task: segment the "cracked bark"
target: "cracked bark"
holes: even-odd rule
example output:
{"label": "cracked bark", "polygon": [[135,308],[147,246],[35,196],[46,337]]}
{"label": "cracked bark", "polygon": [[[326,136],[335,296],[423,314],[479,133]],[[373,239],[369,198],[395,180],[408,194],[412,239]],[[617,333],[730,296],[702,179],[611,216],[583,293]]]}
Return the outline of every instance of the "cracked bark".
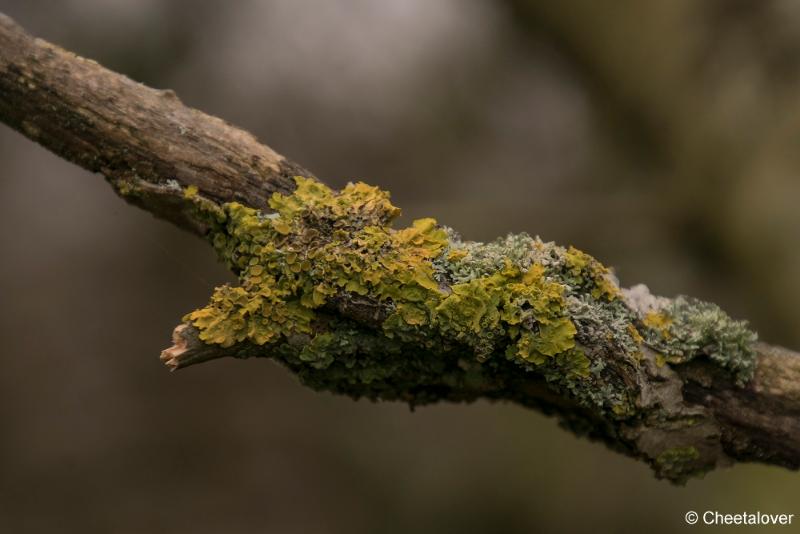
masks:
{"label": "cracked bark", "polygon": [[[311,176],[308,171],[263,145],[250,134],[202,112],[184,106],[173,92],[149,88],[28,34],[7,17],[0,15],[0,120],[67,160],[102,175],[124,199],[202,237],[208,229],[183,189],[194,185],[200,197],[216,204],[233,201],[264,210],[273,192],[289,193],[294,189],[293,175]],[[550,389],[544,379],[533,374],[502,370],[478,384],[451,386],[430,377],[398,398],[414,403],[435,400],[471,401],[480,398],[508,400],[559,415],[574,431],[600,439],[615,449],[659,467],[666,451],[692,446],[698,455],[688,460],[694,473],[739,461],[759,461],[796,469],[800,463],[800,353],[762,343],[757,345],[758,361],[754,379],[744,387],[737,387],[729,373],[701,357],[683,365],[659,366],[648,348],[639,370],[621,366],[615,371],[636,395],[637,416],[623,419],[608,418],[578,405],[575,401]],[[245,357],[269,354],[269,348],[240,344],[227,349],[201,342],[194,327],[183,323],[174,332],[174,345],[160,355],[173,370],[224,356]],[[331,316],[339,315],[373,330],[382,322],[380,306],[366,299],[340,301],[324,311]],[[662,470],[661,475],[678,480],[684,478]],[[455,368],[461,361],[448,362]]]}

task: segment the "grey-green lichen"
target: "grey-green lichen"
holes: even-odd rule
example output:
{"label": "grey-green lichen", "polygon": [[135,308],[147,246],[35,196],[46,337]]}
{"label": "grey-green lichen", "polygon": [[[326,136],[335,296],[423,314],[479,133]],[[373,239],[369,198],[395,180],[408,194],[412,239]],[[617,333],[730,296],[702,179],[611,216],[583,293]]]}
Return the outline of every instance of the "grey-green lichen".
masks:
{"label": "grey-green lichen", "polygon": [[686,362],[699,355],[706,355],[719,365],[733,373],[739,385],[744,385],[753,377],[756,363],[756,354],[753,347],[757,339],[757,334],[749,329],[746,322],[734,320],[714,304],[683,296],[679,296],[646,313],[643,318],[645,341],[661,354],[665,361],[676,364]]}
{"label": "grey-green lichen", "polygon": [[[362,183],[350,184],[338,193],[313,180],[297,177],[297,190],[291,195],[274,194],[269,215],[234,202],[215,209],[189,188],[184,194],[206,218],[212,230],[209,237],[222,258],[239,276],[241,285],[217,287],[209,305],[186,316],[204,342],[229,347],[243,342],[261,348],[285,363],[313,387],[351,394],[423,402],[441,397],[473,398],[496,395],[503,385],[532,373],[591,411],[621,419],[636,415],[638,390],[630,377],[639,372],[643,342],[655,347],[678,364],[703,352],[744,380],[752,370],[747,330],[708,305],[680,298],[660,312],[670,317],[669,330],[655,328],[650,319],[628,305],[610,271],[594,258],[572,247],[566,248],[523,234],[510,235],[488,244],[464,241],[452,230],[438,225],[433,219],[421,219],[400,230],[390,227],[399,212],[383,191]],[[368,301],[371,320],[335,312],[353,308]]]}

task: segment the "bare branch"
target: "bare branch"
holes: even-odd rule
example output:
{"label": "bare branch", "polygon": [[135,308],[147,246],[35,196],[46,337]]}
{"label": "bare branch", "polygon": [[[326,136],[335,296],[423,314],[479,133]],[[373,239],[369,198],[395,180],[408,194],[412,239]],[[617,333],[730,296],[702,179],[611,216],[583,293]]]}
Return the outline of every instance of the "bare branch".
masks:
{"label": "bare branch", "polygon": [[267,200],[274,191],[288,192],[294,188],[293,176],[311,174],[259,142],[250,134],[223,121],[183,105],[173,91],[152,89],[26,33],[8,17],[0,15],[0,120],[60,156],[93,172],[101,172],[123,197],[157,215],[199,234],[206,233],[201,222],[191,215],[192,204],[182,197],[182,189],[192,184],[202,196],[217,202],[238,201],[254,207],[265,208]]}

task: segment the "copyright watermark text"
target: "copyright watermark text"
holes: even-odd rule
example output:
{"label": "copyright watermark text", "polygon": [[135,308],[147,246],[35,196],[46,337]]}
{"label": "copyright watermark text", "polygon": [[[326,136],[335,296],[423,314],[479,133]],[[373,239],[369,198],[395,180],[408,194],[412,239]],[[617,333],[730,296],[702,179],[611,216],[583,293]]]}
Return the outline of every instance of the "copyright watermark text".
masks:
{"label": "copyright watermark text", "polygon": [[693,511],[688,511],[685,515],[685,520],[687,524],[692,525],[698,524],[713,525],[791,525],[795,514],[773,514],[758,512],[723,513],[713,510],[708,510],[700,513]]}

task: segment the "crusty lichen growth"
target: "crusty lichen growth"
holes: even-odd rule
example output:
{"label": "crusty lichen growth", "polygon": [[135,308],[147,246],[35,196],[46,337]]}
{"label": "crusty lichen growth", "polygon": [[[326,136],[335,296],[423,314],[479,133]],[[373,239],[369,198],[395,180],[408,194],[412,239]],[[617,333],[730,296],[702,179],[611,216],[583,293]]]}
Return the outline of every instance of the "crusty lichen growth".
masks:
{"label": "crusty lichen growth", "polygon": [[[452,230],[438,225],[434,219],[421,219],[400,230],[390,226],[399,213],[385,192],[362,183],[350,184],[338,193],[313,180],[297,177],[297,190],[291,195],[274,194],[269,204],[275,213],[266,214],[233,202],[210,212],[211,240],[221,256],[240,277],[241,285],[218,287],[209,305],[186,316],[204,342],[228,347],[246,342],[283,361],[314,387],[372,397],[409,399],[412,403],[436,399],[436,395],[474,398],[508,380],[517,380],[527,372],[543,377],[554,388],[598,414],[622,419],[636,415],[638,390],[629,377],[639,371],[644,341],[660,350],[678,364],[703,352],[744,379],[753,367],[746,348],[750,340],[740,326],[702,303],[678,298],[669,309],[669,324],[655,322],[627,304],[611,272],[593,257],[574,248],[565,248],[519,233],[487,244],[464,241]],[[369,320],[339,313],[369,301]],[[184,192],[203,211],[205,206],[194,190]]]}

